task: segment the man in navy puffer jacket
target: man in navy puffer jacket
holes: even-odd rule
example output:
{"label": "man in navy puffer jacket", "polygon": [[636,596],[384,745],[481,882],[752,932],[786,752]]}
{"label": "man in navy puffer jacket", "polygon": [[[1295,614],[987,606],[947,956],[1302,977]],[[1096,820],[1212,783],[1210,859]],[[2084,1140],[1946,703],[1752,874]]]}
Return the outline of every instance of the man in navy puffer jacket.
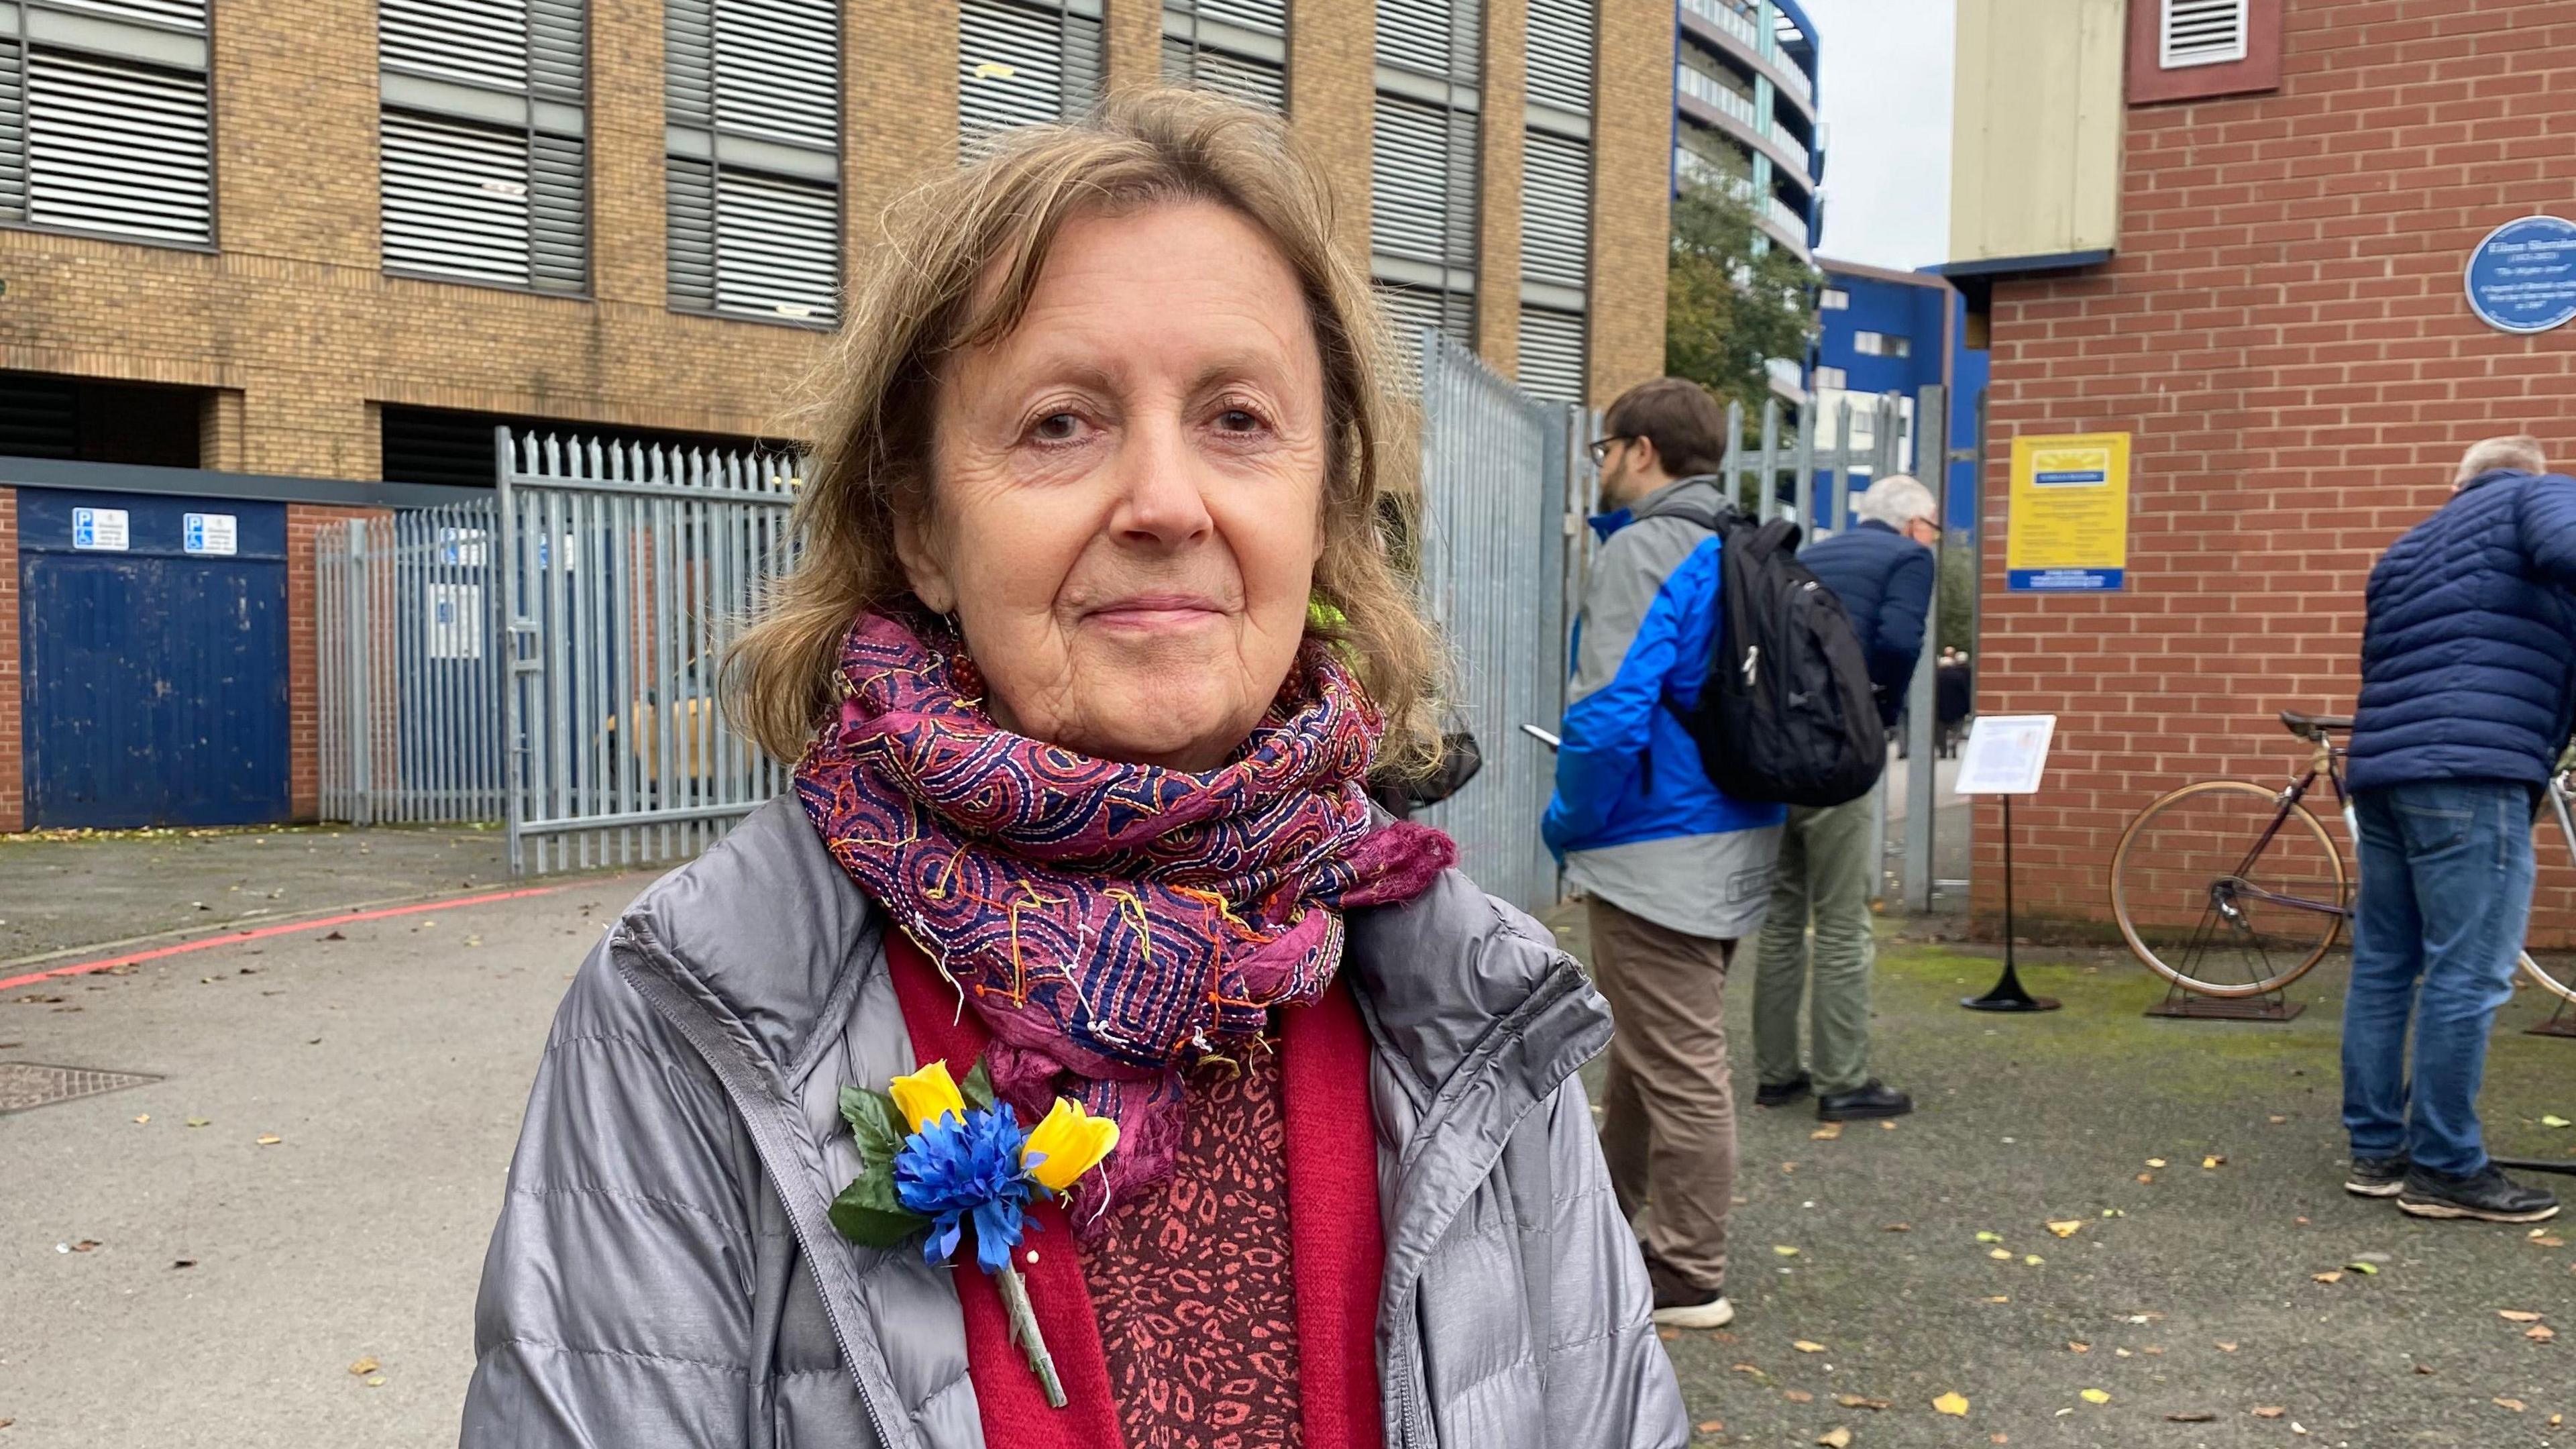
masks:
{"label": "man in navy puffer jacket", "polygon": [[[2493,1015],[2508,996],[2534,887],[2531,810],[2576,720],[2576,479],[2549,473],[2536,440],[2512,436],[2481,441],[2464,456],[2452,499],[2390,547],[2369,578],[2361,687],[2348,763],[2359,828],[2360,888],[2343,1042],[2344,1114],[2353,1160],[2348,1191],[2390,1197],[2414,1216],[2532,1223],[2558,1212],[2553,1195],[2510,1180],[2486,1158],[2475,1108]],[[2408,1017],[2414,1016],[2413,1081],[2406,1076]]]}

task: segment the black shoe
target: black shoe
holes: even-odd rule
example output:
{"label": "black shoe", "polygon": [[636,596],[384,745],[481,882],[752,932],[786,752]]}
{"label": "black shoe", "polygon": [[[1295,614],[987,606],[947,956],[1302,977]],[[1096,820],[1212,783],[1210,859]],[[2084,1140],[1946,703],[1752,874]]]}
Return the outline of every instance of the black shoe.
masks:
{"label": "black shoe", "polygon": [[1704,1288],[1685,1279],[1649,1252],[1644,1258],[1653,1290],[1653,1321],[1661,1327],[1712,1329],[1724,1327],[1734,1319],[1734,1310],[1721,1289]]}
{"label": "black shoe", "polygon": [[1820,1095],[1817,1101],[1817,1115],[1820,1120],[1832,1122],[1889,1118],[1907,1115],[1914,1109],[1909,1095],[1886,1087],[1875,1077],[1852,1091]]}
{"label": "black shoe", "polygon": [[2503,1223],[2532,1223],[2550,1218],[2559,1211],[2559,1203],[2551,1192],[2517,1183],[2491,1163],[2475,1174],[2459,1178],[2416,1165],[2409,1170],[2397,1202],[2402,1212],[2426,1218],[2461,1218]]}
{"label": "black shoe", "polygon": [[2344,1186],[2347,1192],[2358,1196],[2384,1198],[2397,1196],[2404,1185],[2410,1168],[2409,1156],[2402,1152],[2393,1155],[2377,1157],[2355,1155]]}
{"label": "black shoe", "polygon": [[1762,1083],[1757,1087],[1756,1104],[1762,1107],[1775,1107],[1794,1101],[1808,1094],[1812,1086],[1810,1074],[1802,1072],[1791,1080],[1779,1083]]}

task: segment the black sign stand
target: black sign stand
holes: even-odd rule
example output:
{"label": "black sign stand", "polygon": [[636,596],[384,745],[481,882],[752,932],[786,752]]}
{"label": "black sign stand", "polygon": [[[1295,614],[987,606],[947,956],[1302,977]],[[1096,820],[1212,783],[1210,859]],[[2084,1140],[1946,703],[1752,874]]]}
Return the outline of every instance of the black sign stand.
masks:
{"label": "black sign stand", "polygon": [[2004,912],[2005,962],[2002,974],[1994,985],[1982,996],[1962,999],[1960,1004],[1967,1009],[1992,1012],[2038,1012],[2058,1009],[2061,1003],[2057,999],[2031,996],[2018,980],[2015,962],[2011,843],[2010,794],[2002,795],[2004,856]]}

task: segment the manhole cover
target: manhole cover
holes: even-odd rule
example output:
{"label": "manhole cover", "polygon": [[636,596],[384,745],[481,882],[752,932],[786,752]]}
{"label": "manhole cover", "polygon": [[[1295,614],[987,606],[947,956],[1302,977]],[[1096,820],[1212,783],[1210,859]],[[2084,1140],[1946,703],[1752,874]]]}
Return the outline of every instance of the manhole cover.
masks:
{"label": "manhole cover", "polygon": [[25,1110],[160,1080],[154,1075],[24,1063],[0,1063],[0,1113]]}

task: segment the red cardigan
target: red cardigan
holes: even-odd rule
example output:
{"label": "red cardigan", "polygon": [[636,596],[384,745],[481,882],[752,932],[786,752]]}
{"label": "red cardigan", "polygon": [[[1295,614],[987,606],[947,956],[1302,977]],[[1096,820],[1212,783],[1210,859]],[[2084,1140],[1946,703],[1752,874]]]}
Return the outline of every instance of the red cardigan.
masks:
{"label": "red cardigan", "polygon": [[[1384,1441],[1375,1356],[1376,1304],[1382,1277],[1382,1245],[1376,1181],[1376,1145],[1368,1093],[1370,1057],[1364,1029],[1346,987],[1337,984],[1313,1005],[1280,1011],[1285,1152],[1299,1356],[1299,1415],[1304,1449],[1378,1449]],[[1119,1413],[1079,1254],[1060,1203],[1030,1207],[1042,1230],[1030,1237],[1039,1261],[1017,1254],[1037,1318],[1069,1401],[1063,1410],[1048,1408],[1022,1353],[1011,1342],[994,1282],[965,1259],[953,1271],[963,1309],[970,1367],[987,1444],[1015,1449],[1125,1449]],[[916,945],[898,930],[887,931],[887,956],[917,1061],[944,1059],[959,1078],[980,1055],[990,1036]]]}

